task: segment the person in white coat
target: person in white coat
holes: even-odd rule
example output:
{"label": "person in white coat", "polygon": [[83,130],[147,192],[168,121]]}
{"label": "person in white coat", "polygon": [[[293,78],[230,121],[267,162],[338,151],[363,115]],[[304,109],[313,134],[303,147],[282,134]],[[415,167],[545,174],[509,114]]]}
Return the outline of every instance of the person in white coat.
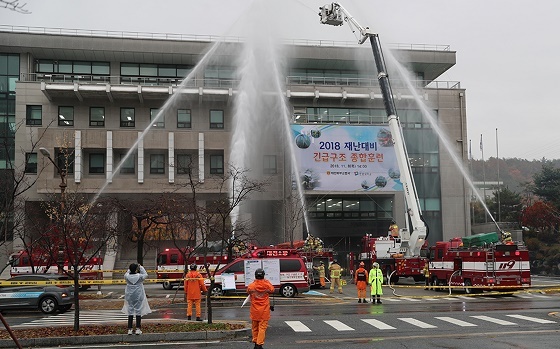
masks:
{"label": "person in white coat", "polygon": [[129,267],[129,270],[125,273],[124,278],[126,282],[125,295],[125,300],[122,312],[128,315],[128,333],[130,336],[133,332],[133,318],[136,317],[136,329],[135,334],[138,335],[142,333],[141,328],[141,317],[151,312],[144,289],[143,282],[147,277],[148,275],[144,267],[136,263],[132,263]]}

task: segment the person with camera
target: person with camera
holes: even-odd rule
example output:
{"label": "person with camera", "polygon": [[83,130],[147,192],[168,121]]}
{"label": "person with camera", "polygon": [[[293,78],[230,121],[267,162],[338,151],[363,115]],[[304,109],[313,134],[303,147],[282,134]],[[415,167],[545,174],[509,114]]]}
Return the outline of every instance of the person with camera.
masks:
{"label": "person with camera", "polygon": [[270,317],[270,312],[274,310],[274,308],[270,306],[269,298],[269,294],[274,293],[274,287],[269,280],[265,279],[265,271],[260,268],[255,271],[255,280],[248,286],[247,291],[250,297],[251,304],[250,311],[250,315],[252,322],[252,340],[255,344],[254,349],[262,349],[265,339],[266,331]]}
{"label": "person with camera", "polygon": [[136,317],[136,329],[135,334],[138,335],[142,334],[141,327],[141,317],[151,312],[152,312],[148,303],[143,283],[148,276],[145,268],[137,263],[132,263],[124,276],[126,282],[125,295],[125,300],[122,312],[128,315],[128,335],[133,335],[133,318]]}
{"label": "person with camera", "polygon": [[197,270],[197,265],[193,263],[189,266],[189,271],[186,275],[184,281],[184,287],[185,297],[187,301],[187,320],[191,320],[192,316],[192,309],[194,303],[196,314],[196,321],[202,321],[201,314],[201,294],[207,291],[207,287],[204,283],[204,279],[201,274]]}

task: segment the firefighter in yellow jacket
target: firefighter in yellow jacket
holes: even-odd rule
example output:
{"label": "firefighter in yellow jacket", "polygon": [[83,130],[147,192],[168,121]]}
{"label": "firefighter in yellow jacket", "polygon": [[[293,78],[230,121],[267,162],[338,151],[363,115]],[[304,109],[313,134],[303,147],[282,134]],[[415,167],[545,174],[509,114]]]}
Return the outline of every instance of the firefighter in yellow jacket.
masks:
{"label": "firefighter in yellow jacket", "polygon": [[340,280],[342,268],[341,267],[337,262],[337,260],[334,260],[329,267],[331,283],[330,288],[330,293],[334,292],[335,285],[337,285],[338,291],[339,293],[343,293],[342,291],[342,287],[341,280]]}
{"label": "firefighter in yellow jacket", "polygon": [[383,274],[377,262],[374,262],[371,269],[369,273],[369,283],[371,286],[371,293],[372,303],[374,303],[377,296],[377,303],[380,304],[382,303],[380,298],[383,293],[382,288],[383,278]]}
{"label": "firefighter in yellow jacket", "polygon": [[313,266],[313,270],[317,270],[319,277],[321,289],[322,288],[324,289],[326,284],[325,281],[325,275],[326,277],[324,263],[325,262],[321,261],[320,262],[319,266]]}
{"label": "firefighter in yellow jacket", "polygon": [[429,290],[430,288],[430,276],[429,265],[427,261],[423,269],[423,275],[425,279],[425,290]]}

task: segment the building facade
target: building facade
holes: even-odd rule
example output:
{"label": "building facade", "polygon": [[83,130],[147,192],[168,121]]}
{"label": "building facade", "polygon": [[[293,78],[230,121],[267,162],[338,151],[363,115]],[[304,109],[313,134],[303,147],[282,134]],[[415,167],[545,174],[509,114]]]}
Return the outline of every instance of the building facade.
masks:
{"label": "building facade", "polygon": [[[363,234],[386,235],[391,219],[405,227],[405,205],[402,192],[373,192],[305,190],[306,216],[291,235],[287,231],[287,205],[294,205],[287,199],[295,190],[292,156],[285,144],[282,118],[287,117],[292,125],[340,125],[357,126],[386,125],[386,117],[370,48],[356,45],[336,46],[313,42],[283,43],[281,76],[273,75],[264,79],[246,80],[252,71],[266,69],[247,66],[250,73],[238,68],[245,63],[243,43],[214,43],[195,36],[166,38],[102,36],[86,33],[74,34],[50,33],[47,29],[42,33],[0,31],[0,114],[4,147],[0,156],[2,169],[23,168],[28,179],[35,184],[26,194],[28,202],[39,202],[58,189],[60,178],[56,169],[38,149],[44,147],[67,173],[68,189],[94,196],[98,194],[140,200],[155,193],[171,192],[175,195],[189,195],[188,189],[181,186],[187,179],[187,166],[201,186],[199,201],[212,200],[218,193],[212,187],[223,175],[232,159],[252,148],[260,149],[250,167],[270,184],[264,192],[252,196],[241,215],[254,222],[259,244],[272,244],[305,237],[308,232],[323,239],[326,245],[344,253],[358,250]],[[390,71],[391,81],[424,216],[430,228],[430,243],[470,234],[469,204],[470,193],[452,157],[466,159],[466,115],[465,92],[458,82],[437,81],[439,77],[456,63],[456,53],[447,46],[408,45],[391,47],[396,60],[413,72],[409,82],[402,80],[395,71]],[[267,90],[277,77],[279,87],[261,108],[252,108],[250,89]],[[234,117],[246,114],[273,114],[272,127],[239,124]],[[451,141],[444,143],[421,111],[428,108]],[[235,143],[235,133],[242,127],[249,127],[251,136],[238,137],[245,143]],[[71,163],[61,163],[63,149],[71,149]],[[276,105],[275,92],[280,92],[286,107]],[[409,83],[416,87],[417,95],[410,92]],[[243,97],[249,101],[244,108]]]}

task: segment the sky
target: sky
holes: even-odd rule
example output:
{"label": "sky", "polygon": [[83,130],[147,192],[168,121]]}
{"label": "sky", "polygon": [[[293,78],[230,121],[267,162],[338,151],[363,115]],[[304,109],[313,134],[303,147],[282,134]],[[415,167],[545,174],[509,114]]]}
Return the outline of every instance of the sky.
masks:
{"label": "sky", "polygon": [[[560,16],[560,1],[554,0],[523,1],[519,0],[340,0],[340,4],[363,26],[368,26],[378,33],[383,43],[449,45],[451,50],[456,52],[457,64],[437,80],[444,81],[459,81],[466,90],[467,126],[472,158],[478,159],[491,157],[533,159],[560,159],[560,113],[556,110],[560,99]],[[0,8],[0,27],[17,26],[224,36],[243,36],[244,23],[252,18],[246,14],[259,11],[277,31],[279,36],[286,39],[356,41],[354,36],[348,28],[321,25],[317,14],[320,6],[327,4],[327,0],[97,0],[19,0],[31,14],[23,14]],[[482,137],[484,154],[480,146]]]}

